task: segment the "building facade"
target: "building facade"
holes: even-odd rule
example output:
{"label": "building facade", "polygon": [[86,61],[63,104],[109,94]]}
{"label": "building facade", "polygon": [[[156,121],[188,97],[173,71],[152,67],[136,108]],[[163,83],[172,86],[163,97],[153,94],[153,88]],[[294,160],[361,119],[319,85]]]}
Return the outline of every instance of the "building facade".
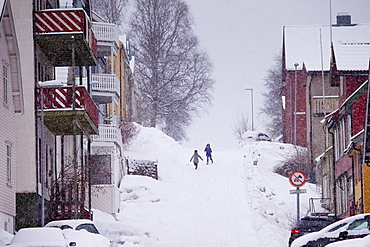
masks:
{"label": "building facade", "polygon": [[10,1],[2,1],[1,9],[0,24],[0,59],[1,63],[0,68],[1,87],[0,94],[0,111],[2,114],[2,118],[0,122],[0,191],[0,228],[12,234],[15,230],[16,204],[16,156],[17,148],[16,129],[14,124],[16,116],[24,113],[23,96],[23,89],[20,74],[19,52],[14,23],[13,14]]}

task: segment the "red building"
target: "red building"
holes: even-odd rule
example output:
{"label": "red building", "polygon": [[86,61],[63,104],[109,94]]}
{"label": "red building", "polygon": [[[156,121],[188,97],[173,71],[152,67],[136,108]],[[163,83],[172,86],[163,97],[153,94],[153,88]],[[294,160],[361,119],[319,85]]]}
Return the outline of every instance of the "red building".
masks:
{"label": "red building", "polygon": [[284,103],[283,116],[284,142],[307,147],[309,159],[317,167],[316,172],[317,183],[321,185],[323,206],[340,217],[344,217],[358,213],[368,212],[365,205],[370,203],[366,201],[367,185],[363,181],[368,176],[362,162],[364,126],[366,114],[367,83],[369,71],[370,45],[370,24],[352,24],[350,14],[338,14],[336,25],[328,26],[290,26],[284,27],[283,38],[283,71],[284,78],[283,99]]}

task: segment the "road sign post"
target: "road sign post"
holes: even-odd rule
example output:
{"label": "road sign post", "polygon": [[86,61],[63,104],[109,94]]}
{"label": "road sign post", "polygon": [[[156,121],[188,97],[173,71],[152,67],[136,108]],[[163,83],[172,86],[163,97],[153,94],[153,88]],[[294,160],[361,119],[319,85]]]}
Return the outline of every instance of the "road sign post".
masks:
{"label": "road sign post", "polygon": [[[300,219],[300,193],[305,193],[304,190],[300,190],[300,186],[303,186],[306,182],[306,174],[300,171],[295,171],[290,174],[289,180],[292,185],[296,187],[297,201],[297,223]],[[292,191],[291,194],[293,194]]]}

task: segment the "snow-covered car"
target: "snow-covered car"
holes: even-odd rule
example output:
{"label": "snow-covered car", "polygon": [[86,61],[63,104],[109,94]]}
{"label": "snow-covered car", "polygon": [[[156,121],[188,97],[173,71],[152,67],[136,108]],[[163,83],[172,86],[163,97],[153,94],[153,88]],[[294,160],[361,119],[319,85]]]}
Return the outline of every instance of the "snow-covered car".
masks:
{"label": "snow-covered car", "polygon": [[63,247],[76,246],[76,242],[69,242],[64,235],[62,230],[57,228],[47,228],[37,227],[35,228],[23,228],[19,230],[8,245],[5,246],[12,247],[43,247],[47,246],[54,247]]}
{"label": "snow-covered car", "polygon": [[54,227],[62,229],[62,230],[67,229],[80,230],[84,229],[89,232],[92,233],[96,234],[100,234],[93,221],[85,219],[77,219],[75,220],[60,220],[52,221],[46,224],[45,227]]}
{"label": "snow-covered car", "polygon": [[76,247],[109,247],[110,243],[109,239],[99,233],[99,232],[93,221],[85,219],[74,219],[70,220],[60,220],[52,221],[46,224],[45,227],[50,228],[58,228],[62,229],[65,236],[68,240],[72,242],[76,242]]}
{"label": "snow-covered car", "polygon": [[326,247],[369,247],[370,245],[370,235],[366,236],[362,238],[359,238],[346,240],[335,242],[327,245]]}
{"label": "snow-covered car", "polygon": [[308,216],[301,218],[301,220],[297,222],[297,223],[291,230],[291,235],[288,242],[289,246],[290,246],[293,241],[297,238],[312,232],[316,232],[333,223],[339,220],[338,218],[330,215],[328,216]]}
{"label": "snow-covered car", "polygon": [[70,242],[76,243],[75,246],[78,247],[110,247],[111,245],[109,239],[99,234],[91,233],[87,231],[84,229],[80,230],[66,229],[62,231],[67,240]]}
{"label": "snow-covered car", "polygon": [[369,247],[370,245],[370,235],[366,236],[362,238],[359,238],[346,240],[335,242],[327,245],[326,247]]}
{"label": "snow-covered car", "polygon": [[310,247],[321,246],[325,246],[330,243],[348,239],[361,238],[366,236],[370,234],[370,228],[369,230],[370,222],[370,213],[366,214],[362,214],[349,217],[338,221],[328,226],[317,232],[310,233],[306,235],[300,237],[293,241],[291,245],[293,247],[298,247],[305,246]]}
{"label": "snow-covered car", "polygon": [[247,131],[242,135],[242,139],[246,141],[271,141],[271,138],[265,133],[257,131]]}

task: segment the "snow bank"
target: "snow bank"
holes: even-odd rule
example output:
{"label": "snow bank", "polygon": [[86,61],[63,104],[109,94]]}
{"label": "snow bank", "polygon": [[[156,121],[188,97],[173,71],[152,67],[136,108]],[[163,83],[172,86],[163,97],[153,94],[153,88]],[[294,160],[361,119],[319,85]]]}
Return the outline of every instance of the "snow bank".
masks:
{"label": "snow bank", "polygon": [[0,246],[4,245],[4,246],[9,243],[10,243],[11,239],[12,241],[13,235],[9,233],[2,229],[0,229]]}

